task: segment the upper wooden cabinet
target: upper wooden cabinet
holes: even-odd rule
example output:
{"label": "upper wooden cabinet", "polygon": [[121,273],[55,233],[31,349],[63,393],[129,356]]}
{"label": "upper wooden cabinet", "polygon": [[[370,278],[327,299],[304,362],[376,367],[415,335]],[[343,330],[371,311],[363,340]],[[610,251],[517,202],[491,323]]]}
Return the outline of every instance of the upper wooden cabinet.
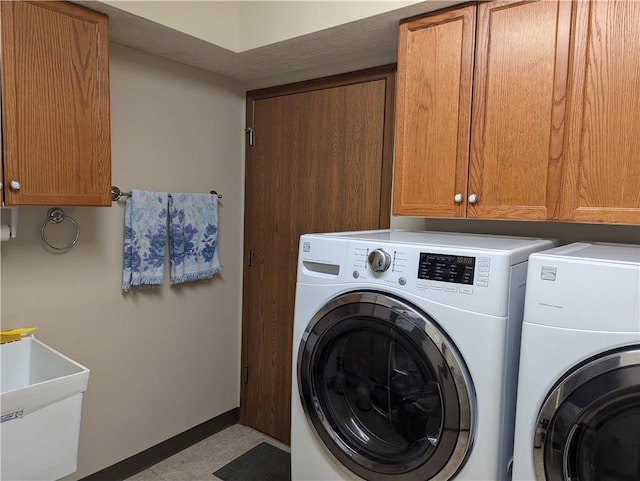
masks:
{"label": "upper wooden cabinet", "polygon": [[571,70],[565,167],[563,178],[561,219],[590,222],[619,222],[640,224],[640,1],[594,1],[590,2],[575,2],[575,40],[572,46],[573,61]]}
{"label": "upper wooden cabinet", "polygon": [[[483,3],[478,6],[478,22],[476,46],[471,144],[467,206],[467,217],[515,219],[548,219],[554,216],[558,201],[567,79],[571,1],[543,1],[534,2],[497,2]],[[474,203],[469,197],[475,194],[478,200]]]}
{"label": "upper wooden cabinet", "polygon": [[108,50],[108,18],[101,14],[67,2],[4,2],[0,3],[3,163],[4,171],[4,200],[6,205],[68,205],[111,206],[110,192],[111,178]]}
{"label": "upper wooden cabinet", "polygon": [[640,77],[636,73],[640,51],[640,3],[630,2],[588,2],[499,0],[436,13],[401,23],[399,40],[396,145],[393,213],[399,215],[640,223],[640,160]]}
{"label": "upper wooden cabinet", "polygon": [[420,18],[401,24],[399,36],[396,113],[393,214],[441,216],[466,216],[466,201],[454,202],[454,196],[458,193],[466,198],[469,154],[473,61],[475,38],[475,7],[466,7]]}
{"label": "upper wooden cabinet", "polygon": [[557,209],[557,200],[569,48],[570,2],[544,2],[496,1],[442,12],[401,23],[399,40],[397,116],[394,197],[394,214],[519,219],[546,219]]}

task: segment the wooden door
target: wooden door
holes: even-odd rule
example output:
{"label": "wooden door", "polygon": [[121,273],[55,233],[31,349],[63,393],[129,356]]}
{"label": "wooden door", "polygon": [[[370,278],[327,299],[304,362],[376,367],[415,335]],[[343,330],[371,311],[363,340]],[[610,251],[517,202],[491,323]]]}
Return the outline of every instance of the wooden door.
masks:
{"label": "wooden door", "polygon": [[299,235],[304,233],[386,228],[390,222],[390,203],[394,67],[386,67],[323,80],[247,93],[247,125],[253,129],[254,145],[246,145],[245,250],[247,257],[244,272],[242,358],[241,421],[284,442],[289,442],[292,377],[292,335]]}
{"label": "wooden door", "polygon": [[640,2],[627,1],[576,2],[576,18],[571,79],[572,88],[570,104],[568,144],[565,176],[566,182],[563,187],[563,219],[590,222],[615,222],[640,224]]}
{"label": "wooden door", "polygon": [[463,199],[467,190],[472,83],[476,9],[471,6],[465,8],[450,10],[408,21],[400,24],[398,54],[398,87],[397,94],[393,214],[455,217],[464,217],[466,212]]}
{"label": "wooden door", "polygon": [[[10,205],[111,205],[111,198],[108,45],[108,21],[107,16],[67,2],[3,2],[0,7],[2,58],[2,125],[4,145],[5,202]],[[20,182],[19,190],[10,186],[11,181]]]}
{"label": "wooden door", "polygon": [[571,12],[571,1],[544,1],[528,2],[508,0],[479,3],[478,12],[471,141],[472,145],[469,176],[469,196],[476,195],[477,203],[468,197],[467,217],[518,219],[549,219],[557,215],[563,147]]}

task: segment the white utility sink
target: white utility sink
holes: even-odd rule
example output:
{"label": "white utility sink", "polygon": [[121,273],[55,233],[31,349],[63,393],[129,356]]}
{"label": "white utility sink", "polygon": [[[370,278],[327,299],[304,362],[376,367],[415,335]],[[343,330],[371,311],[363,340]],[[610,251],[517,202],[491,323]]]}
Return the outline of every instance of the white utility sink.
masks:
{"label": "white utility sink", "polygon": [[1,414],[0,433],[1,455],[1,479],[5,481],[54,480],[76,471],[83,394],[87,387],[90,370],[37,340],[32,335],[17,341],[0,345],[1,363],[1,395],[0,402]]}

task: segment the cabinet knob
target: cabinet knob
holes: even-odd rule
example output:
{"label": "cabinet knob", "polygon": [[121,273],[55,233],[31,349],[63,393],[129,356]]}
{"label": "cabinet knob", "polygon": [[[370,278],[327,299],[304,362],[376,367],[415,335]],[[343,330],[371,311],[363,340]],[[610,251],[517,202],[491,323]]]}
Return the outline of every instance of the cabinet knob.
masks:
{"label": "cabinet knob", "polygon": [[10,188],[13,190],[20,190],[21,185],[19,184],[21,183],[16,180],[11,180],[10,183]]}
{"label": "cabinet knob", "polygon": [[463,199],[463,195],[460,193],[456,193],[454,196],[454,202],[457,203],[461,203]]}
{"label": "cabinet knob", "polygon": [[475,194],[470,194],[468,198],[468,202],[471,204],[475,204],[477,202],[478,198],[479,197]]}

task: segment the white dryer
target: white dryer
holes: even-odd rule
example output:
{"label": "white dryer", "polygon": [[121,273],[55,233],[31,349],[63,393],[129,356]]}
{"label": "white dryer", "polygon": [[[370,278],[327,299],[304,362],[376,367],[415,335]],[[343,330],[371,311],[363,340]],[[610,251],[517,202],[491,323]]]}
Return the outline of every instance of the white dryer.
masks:
{"label": "white dryer", "polygon": [[291,447],[292,477],[293,481],[380,480],[424,481],[429,479],[496,480],[508,479],[514,428],[517,365],[528,255],[554,246],[551,240],[428,232],[370,231],[350,233],[303,235],[300,240],[293,340]]}
{"label": "white dryer", "polygon": [[530,256],[520,363],[514,457],[514,480],[628,481],[640,479],[640,246],[596,243],[574,243]]}

